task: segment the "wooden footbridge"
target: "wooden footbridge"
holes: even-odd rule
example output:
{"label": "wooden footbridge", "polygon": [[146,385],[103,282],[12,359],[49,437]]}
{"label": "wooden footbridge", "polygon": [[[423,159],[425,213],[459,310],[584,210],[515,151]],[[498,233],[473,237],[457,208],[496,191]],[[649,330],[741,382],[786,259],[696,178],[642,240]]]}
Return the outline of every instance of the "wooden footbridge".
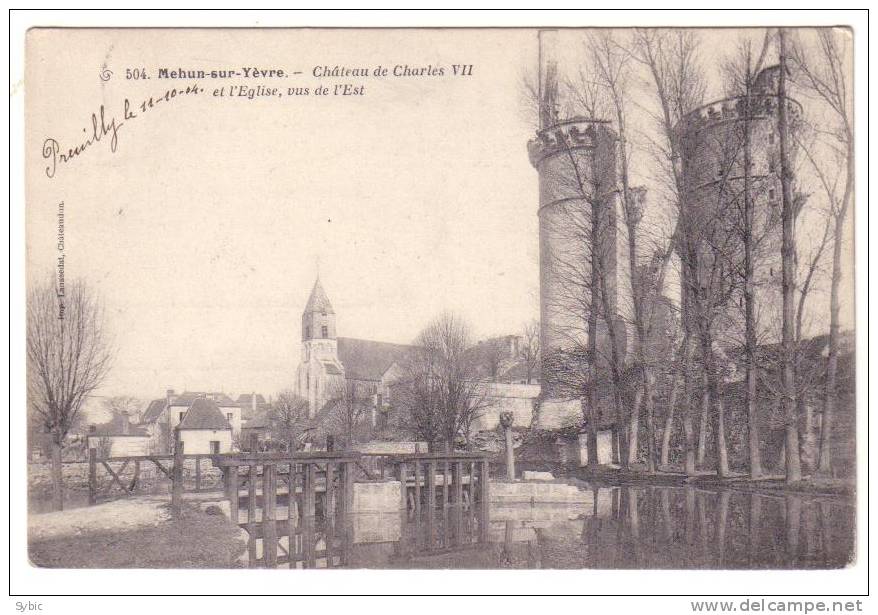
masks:
{"label": "wooden footbridge", "polygon": [[[482,533],[487,531],[489,491],[489,458],[487,454],[470,452],[379,455],[352,452],[243,453],[208,455],[184,455],[181,445],[175,455],[97,458],[94,448],[89,453],[89,501],[94,504],[101,493],[97,478],[99,469],[105,471],[111,479],[104,492],[117,489],[125,495],[132,495],[138,488],[142,466],[153,465],[157,473],[171,480],[173,510],[180,511],[184,491],[193,491],[192,480],[185,484],[183,467],[195,463],[194,491],[221,490],[229,502],[230,519],[248,533],[248,561],[251,566],[275,567],[286,564],[291,567],[340,566],[347,562],[347,545],[351,545],[350,514],[355,512],[355,482],[399,481],[399,512],[432,525],[435,510],[454,508],[468,511]],[[222,475],[221,484],[205,485],[204,474],[211,468],[218,468]],[[130,480],[124,473],[129,467],[134,470]]]}

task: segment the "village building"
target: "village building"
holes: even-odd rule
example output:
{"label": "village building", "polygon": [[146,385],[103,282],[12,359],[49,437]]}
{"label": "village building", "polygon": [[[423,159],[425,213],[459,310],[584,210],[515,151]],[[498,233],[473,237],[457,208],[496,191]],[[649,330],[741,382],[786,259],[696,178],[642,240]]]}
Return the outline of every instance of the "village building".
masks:
{"label": "village building", "polygon": [[[301,359],[296,376],[296,392],[309,403],[309,416],[318,422],[328,413],[327,408],[341,387],[352,387],[371,405],[365,421],[372,426],[380,428],[387,424],[388,414],[393,409],[393,389],[401,374],[401,366],[407,354],[416,347],[409,345],[336,336],[336,314],[319,278],[314,285],[302,315],[302,340]],[[475,348],[475,353],[489,346],[496,346],[501,350],[496,374],[482,369],[478,376],[485,389],[486,405],[473,426],[473,430],[492,430],[498,425],[500,412],[512,411],[517,425],[526,426],[531,422],[534,401],[540,393],[538,374],[532,374],[531,383],[527,383],[527,371],[518,358],[520,336],[510,335],[486,340]]]}
{"label": "village building", "polygon": [[259,416],[265,415],[271,407],[271,401],[270,396],[267,401],[263,395],[252,392],[253,393],[241,394],[237,397],[236,402],[241,409],[241,416],[243,421]]}
{"label": "village building", "polygon": [[230,441],[240,437],[243,423],[241,406],[224,393],[210,392],[196,392],[186,391],[178,395],[173,389],[169,389],[164,398],[151,401],[143,415],[140,426],[147,431],[150,437],[150,450],[156,453],[168,453],[173,450],[174,430],[184,419],[197,400],[204,399],[212,402],[230,430]]}
{"label": "village building", "polygon": [[185,454],[214,454],[227,453],[233,451],[233,429],[228,419],[214,400],[204,397],[200,397],[195,399],[183,416],[179,423],[179,438],[183,445]]}
{"label": "village building", "polygon": [[126,411],[113,416],[106,424],[90,425],[86,436],[88,449],[96,449],[99,458],[122,456],[147,455],[150,451],[150,436],[147,430],[142,427],[131,424],[130,417]]}
{"label": "village building", "polygon": [[270,439],[271,433],[271,427],[269,419],[263,414],[258,416],[254,416],[245,420],[242,426],[242,431],[240,441],[242,450],[252,451],[253,447],[254,437],[256,442],[257,448],[264,442]]}

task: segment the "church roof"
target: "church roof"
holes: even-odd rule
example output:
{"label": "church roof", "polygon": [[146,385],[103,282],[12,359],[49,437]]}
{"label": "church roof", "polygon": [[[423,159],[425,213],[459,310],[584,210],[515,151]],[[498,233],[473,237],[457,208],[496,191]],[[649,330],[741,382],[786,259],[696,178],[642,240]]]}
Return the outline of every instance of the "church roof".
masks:
{"label": "church roof", "polygon": [[334,363],[328,362],[323,362],[323,365],[327,374],[330,375],[342,375],[342,373]]}
{"label": "church roof", "polygon": [[320,282],[318,277],[313,287],[304,311],[305,313],[312,312],[323,312],[331,314],[335,314],[330,302]]}
{"label": "church roof", "polygon": [[220,410],[216,402],[206,398],[196,398],[188,409],[179,425],[180,429],[211,429],[215,430],[230,429],[230,425]]}
{"label": "church roof", "polygon": [[337,337],[338,356],[344,367],[346,379],[378,381],[392,364],[406,355],[414,347],[407,345],[373,341],[353,338]]}

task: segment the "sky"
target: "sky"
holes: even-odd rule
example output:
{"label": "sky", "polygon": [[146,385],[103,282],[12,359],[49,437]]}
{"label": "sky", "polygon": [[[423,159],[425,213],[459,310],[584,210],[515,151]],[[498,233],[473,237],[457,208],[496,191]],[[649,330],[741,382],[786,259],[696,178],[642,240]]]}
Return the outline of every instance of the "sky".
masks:
{"label": "sky", "polygon": [[[292,386],[300,352],[300,317],[317,272],[336,311],[338,335],[406,343],[441,310],[455,310],[470,322],[477,337],[516,332],[538,315],[537,175],[527,159],[526,143],[534,132],[522,103],[522,81],[538,62],[535,30],[442,31],[371,30],[167,31],[30,31],[27,60],[27,263],[29,284],[52,275],[58,253],[55,228],[58,201],[65,204],[65,276],[84,279],[103,297],[116,354],[113,369],[99,395],[125,394],[146,399],[163,396],[165,388],[271,394]],[[181,96],[123,122],[114,153],[105,138],[46,177],[42,146],[48,137],[69,148],[91,129],[91,115],[104,105],[107,119],[123,120],[124,99],[136,104],[195,81],[205,90],[197,95]],[[284,78],[172,80],[157,78],[160,69],[277,68],[303,73]],[[313,67],[369,68],[379,66],[444,67],[444,76],[316,79]],[[231,86],[309,87],[309,96],[232,97],[211,95],[215,89]],[[315,85],[363,84],[362,96],[314,95]],[[452,76],[451,64],[473,64],[471,77]],[[125,79],[126,69],[145,68],[150,80]],[[717,57],[735,41],[729,36],[709,51]],[[108,82],[98,78],[104,68],[113,72]]]}

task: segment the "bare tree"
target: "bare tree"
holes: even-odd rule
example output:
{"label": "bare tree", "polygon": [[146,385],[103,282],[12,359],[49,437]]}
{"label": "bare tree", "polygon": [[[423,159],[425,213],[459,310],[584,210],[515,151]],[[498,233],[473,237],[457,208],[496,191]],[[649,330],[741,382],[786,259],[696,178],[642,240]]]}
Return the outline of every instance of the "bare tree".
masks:
{"label": "bare tree", "polygon": [[110,413],[112,417],[120,416],[125,412],[129,417],[133,423],[138,423],[143,404],[139,399],[129,396],[121,395],[111,397],[106,399],[102,402],[103,408]]}
{"label": "bare tree", "polygon": [[833,228],[829,342],[827,369],[819,452],[818,470],[821,474],[830,475],[832,470],[831,455],[832,428],[837,396],[837,383],[840,312],[839,289],[842,276],[842,251],[847,213],[852,199],[854,184],[854,148],[851,100],[846,79],[849,50],[844,34],[829,28],[816,30],[817,52],[808,55],[803,45],[794,45],[790,55],[790,62],[800,76],[798,83],[828,108],[831,119],[823,132],[828,155],[819,158],[805,150],[824,193],[829,202]]}
{"label": "bare tree", "polygon": [[268,414],[269,428],[273,438],[276,438],[285,443],[288,452],[296,452],[296,442],[299,435],[308,418],[308,401],[287,388],[281,391],[272,402]]}
{"label": "bare tree", "polygon": [[90,288],[81,280],[71,281],[62,287],[57,287],[54,278],[30,288],[27,304],[27,375],[29,404],[39,418],[43,428],[52,437],[52,466],[53,502],[56,509],[63,509],[62,450],[69,432],[76,420],[86,398],[102,383],[110,368],[111,352],[107,333],[104,328],[104,315],[99,301]]}
{"label": "bare tree", "polygon": [[757,204],[759,195],[764,198],[766,181],[758,174],[754,178],[753,145],[754,118],[757,109],[761,108],[762,93],[756,93],[756,80],[763,68],[770,43],[770,31],[766,30],[760,46],[754,55],[753,42],[746,38],[740,43],[737,56],[725,66],[728,95],[736,97],[742,102],[740,119],[728,136],[739,142],[743,160],[741,167],[742,190],[730,200],[732,227],[739,237],[743,251],[741,263],[730,263],[739,273],[743,298],[744,325],[745,403],[747,414],[749,460],[750,477],[755,479],[762,475],[762,468],[759,430],[759,415],[757,401],[757,367],[756,363],[757,341],[756,269],[760,246],[776,225],[772,215],[758,225]]}
{"label": "bare tree", "polygon": [[790,123],[787,93],[787,65],[786,32],[782,27],[778,32],[780,67],[778,86],[778,119],[780,162],[782,242],[781,248],[782,272],[782,388],[781,409],[785,422],[786,483],[801,481],[801,469],[796,398],[796,388],[794,367],[796,354],[795,333],[796,244],[795,231],[795,204],[793,200],[793,177],[791,155]]}
{"label": "bare tree", "polygon": [[[631,53],[618,42],[610,30],[591,36],[588,45],[595,69],[595,82],[606,94],[610,111],[614,118],[619,142],[619,192],[627,245],[628,267],[631,292],[631,316],[637,338],[635,364],[639,373],[642,390],[638,397],[646,414],[647,440],[647,469],[651,474],[656,470],[655,439],[656,357],[649,356],[648,349],[654,326],[657,300],[663,289],[666,271],[674,252],[673,237],[650,237],[640,228],[647,202],[645,189],[632,186],[629,171],[634,141],[629,136],[628,117],[633,95],[629,82],[633,60]],[[635,463],[638,453],[638,435],[640,424],[640,402],[633,405],[629,428],[628,462]],[[652,261],[648,264],[641,264],[643,251]],[[644,246],[646,239],[654,240]]]}
{"label": "bare tree", "polygon": [[[671,244],[679,256],[687,254],[689,243],[685,234],[690,227],[686,214],[687,187],[683,177],[683,162],[684,156],[682,136],[678,128],[687,113],[703,103],[705,84],[699,61],[700,43],[697,34],[690,30],[637,29],[633,32],[632,57],[646,68],[650,78],[649,88],[654,96],[656,111],[653,116],[659,137],[652,144],[656,165],[659,169],[669,196],[678,214]],[[685,467],[687,474],[695,474],[695,435],[692,418],[692,353],[694,338],[691,314],[694,310],[685,290],[686,270],[684,265],[681,276],[684,288],[681,299],[681,317],[683,332],[681,356],[678,380],[682,379],[681,414],[686,446]]]}
{"label": "bare tree", "polygon": [[400,363],[401,374],[394,386],[394,396],[408,413],[418,436],[427,441],[433,451],[440,445],[452,450],[456,439],[461,438],[468,442],[473,422],[480,416],[486,404],[484,383],[480,382],[477,357],[473,350],[470,328],[459,316],[446,312],[432,321],[417,337],[414,348]]}
{"label": "bare tree", "polygon": [[504,338],[500,337],[495,337],[479,342],[473,351],[476,355],[480,370],[491,382],[496,382],[504,365],[511,358],[509,350]]}
{"label": "bare tree", "polygon": [[527,384],[531,384],[533,379],[537,375],[541,359],[540,346],[540,326],[538,320],[533,320],[523,325],[521,343],[519,347],[519,359],[524,363]]}
{"label": "bare tree", "polygon": [[368,416],[372,407],[371,396],[358,381],[341,378],[337,378],[330,383],[329,388],[330,398],[328,402],[331,408],[329,421],[334,424],[343,437],[347,446],[351,446],[355,441],[357,430]]}

